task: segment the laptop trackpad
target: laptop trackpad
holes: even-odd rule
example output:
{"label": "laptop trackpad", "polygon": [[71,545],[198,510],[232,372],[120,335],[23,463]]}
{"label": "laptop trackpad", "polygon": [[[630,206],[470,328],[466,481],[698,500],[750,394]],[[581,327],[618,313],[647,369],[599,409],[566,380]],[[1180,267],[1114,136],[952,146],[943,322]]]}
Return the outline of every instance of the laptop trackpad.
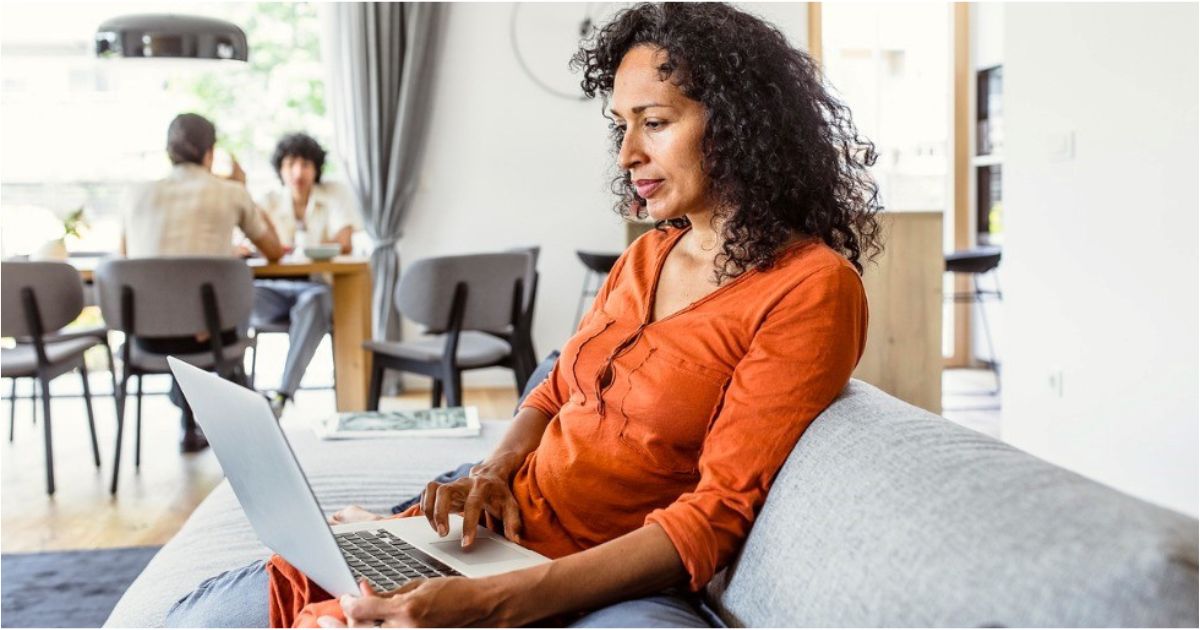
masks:
{"label": "laptop trackpad", "polygon": [[489,538],[477,538],[471,548],[467,549],[462,548],[459,540],[433,542],[429,544],[443,554],[467,565],[477,565],[500,562],[526,559],[525,555]]}

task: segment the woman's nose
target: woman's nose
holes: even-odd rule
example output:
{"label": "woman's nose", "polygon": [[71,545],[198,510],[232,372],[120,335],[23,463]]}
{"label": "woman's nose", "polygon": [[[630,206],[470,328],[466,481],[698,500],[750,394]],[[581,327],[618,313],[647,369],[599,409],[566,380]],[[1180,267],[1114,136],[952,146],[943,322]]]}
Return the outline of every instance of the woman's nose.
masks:
{"label": "woman's nose", "polygon": [[636,131],[629,131],[625,135],[622,141],[618,157],[618,163],[621,169],[627,171],[646,162],[647,158],[641,146],[641,142]]}

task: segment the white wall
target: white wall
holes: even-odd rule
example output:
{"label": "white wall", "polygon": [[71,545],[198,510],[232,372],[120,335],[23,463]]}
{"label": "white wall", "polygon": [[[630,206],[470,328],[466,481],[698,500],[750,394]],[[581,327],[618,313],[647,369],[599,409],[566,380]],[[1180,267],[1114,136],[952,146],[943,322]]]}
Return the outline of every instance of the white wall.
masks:
{"label": "white wall", "polygon": [[[1004,306],[1007,325],[1003,437],[1023,449],[1137,496],[1193,515],[1197,514],[1198,371],[1197,4],[1128,4],[1008,4],[1005,16],[1005,118],[1006,292]],[[1061,368],[1063,376],[1061,397],[1048,386],[1048,376]],[[1057,148],[1073,137],[1073,151]]]}
{"label": "white wall", "polygon": [[[613,199],[607,183],[615,172],[600,101],[570,101],[542,91],[520,70],[509,38],[512,3],[493,4],[449,4],[436,81],[428,149],[414,205],[399,246],[403,264],[427,256],[488,251],[526,244],[541,246],[539,298],[535,315],[535,344],[541,355],[561,346],[570,333],[585,272],[575,250],[621,251],[625,246],[624,222],[611,210]],[[518,44],[528,63],[553,87],[578,93],[578,75],[568,75],[566,67],[573,49],[569,28],[583,15],[587,5],[521,4],[518,15]],[[747,9],[774,22],[799,45],[805,44],[806,4],[745,4]],[[466,386],[510,385],[513,377],[506,369],[468,371],[464,378]],[[429,379],[413,378],[406,382],[415,388],[427,388]],[[416,337],[416,328],[405,328],[406,339]]]}

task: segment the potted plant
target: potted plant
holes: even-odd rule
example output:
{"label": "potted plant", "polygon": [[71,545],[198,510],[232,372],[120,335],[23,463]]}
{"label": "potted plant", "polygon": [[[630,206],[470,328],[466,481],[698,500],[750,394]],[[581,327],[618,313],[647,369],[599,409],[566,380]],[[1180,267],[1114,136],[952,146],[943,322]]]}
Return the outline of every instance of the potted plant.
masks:
{"label": "potted plant", "polygon": [[84,213],[84,208],[81,206],[68,214],[62,223],[63,233],[61,237],[48,241],[32,254],[31,259],[36,260],[67,260],[69,253],[65,243],[68,238],[79,239],[88,226]]}

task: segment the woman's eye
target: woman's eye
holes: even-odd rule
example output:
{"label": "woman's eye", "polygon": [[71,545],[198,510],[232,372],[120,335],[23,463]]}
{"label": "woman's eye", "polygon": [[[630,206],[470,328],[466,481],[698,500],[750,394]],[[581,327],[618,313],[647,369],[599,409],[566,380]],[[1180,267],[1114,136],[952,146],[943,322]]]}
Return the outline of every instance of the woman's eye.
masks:
{"label": "woman's eye", "polygon": [[647,120],[644,125],[649,129],[655,130],[664,127],[666,123],[661,121],[653,120]]}

